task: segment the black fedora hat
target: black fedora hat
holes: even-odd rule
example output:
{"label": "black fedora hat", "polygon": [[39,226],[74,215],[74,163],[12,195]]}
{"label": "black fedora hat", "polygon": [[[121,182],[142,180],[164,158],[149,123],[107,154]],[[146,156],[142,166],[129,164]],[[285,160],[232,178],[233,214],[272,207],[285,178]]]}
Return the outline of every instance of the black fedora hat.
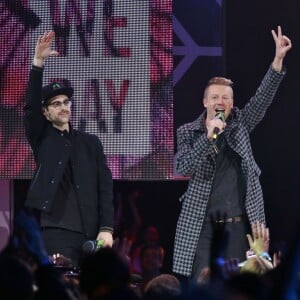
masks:
{"label": "black fedora hat", "polygon": [[41,96],[42,98],[42,103],[43,105],[47,105],[48,100],[58,95],[67,95],[70,99],[72,96],[74,91],[72,87],[66,86],[64,84],[56,82],[54,82],[50,84],[43,87],[42,90]]}

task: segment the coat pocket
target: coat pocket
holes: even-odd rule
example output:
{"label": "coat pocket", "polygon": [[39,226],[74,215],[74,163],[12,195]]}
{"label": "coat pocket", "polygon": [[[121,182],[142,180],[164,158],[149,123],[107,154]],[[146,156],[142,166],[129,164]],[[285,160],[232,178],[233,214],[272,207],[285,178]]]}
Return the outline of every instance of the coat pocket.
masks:
{"label": "coat pocket", "polygon": [[31,191],[36,182],[40,172],[41,168],[41,164],[40,164],[34,175],[34,176],[30,185],[30,188],[29,188]]}

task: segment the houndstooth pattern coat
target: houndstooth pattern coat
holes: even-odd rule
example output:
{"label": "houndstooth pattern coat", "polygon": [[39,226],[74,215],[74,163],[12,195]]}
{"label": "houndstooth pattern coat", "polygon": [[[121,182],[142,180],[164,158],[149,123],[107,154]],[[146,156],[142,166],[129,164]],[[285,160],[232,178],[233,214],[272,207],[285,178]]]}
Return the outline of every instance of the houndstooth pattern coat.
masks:
{"label": "houndstooth pattern coat", "polygon": [[[178,152],[176,156],[176,167],[179,174],[190,177],[189,184],[187,190],[181,197],[182,206],[180,215],[177,224],[174,248],[173,267],[174,272],[186,276],[190,276],[192,272],[193,263],[199,237],[205,215],[207,204],[209,198],[215,171],[215,159],[216,155],[213,149],[213,143],[207,140],[205,122],[206,110],[194,122],[185,124],[177,130]],[[265,218],[262,189],[259,180],[260,170],[254,159],[251,147],[249,134],[262,119],[267,109],[270,105],[274,97],[278,87],[286,72],[276,72],[270,67],[254,96],[249,101],[242,110],[235,107],[232,110],[231,117],[226,120],[227,125],[224,132],[227,143],[241,158],[241,166],[246,182],[246,190],[245,207],[248,218],[251,223],[256,221],[265,222]]]}

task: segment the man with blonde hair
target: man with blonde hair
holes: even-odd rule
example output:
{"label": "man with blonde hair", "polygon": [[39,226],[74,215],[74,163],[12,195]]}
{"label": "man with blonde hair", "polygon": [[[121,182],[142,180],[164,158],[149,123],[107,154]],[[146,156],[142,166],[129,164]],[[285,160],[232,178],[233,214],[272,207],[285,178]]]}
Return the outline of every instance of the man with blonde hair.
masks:
{"label": "man with blonde hair", "polygon": [[212,236],[213,231],[209,216],[217,211],[226,213],[227,217],[223,220],[217,220],[217,222],[225,222],[230,233],[229,245],[225,258],[235,257],[244,260],[247,244],[246,234],[248,230],[248,224],[258,221],[265,224],[263,196],[259,180],[260,170],[254,159],[251,147],[249,134],[262,119],[266,111],[270,105],[285,74],[283,63],[284,58],[292,46],[289,38],[283,35],[279,25],[277,33],[272,30],[276,50],[274,59],[268,71],[256,92],[242,110],[233,106],[233,93],[231,80],[225,78],[215,77],[208,84],[205,90],[203,101],[205,111],[193,122],[181,126],[177,132],[178,152],[176,156],[176,167],[179,174],[190,177],[188,188],[185,194],[181,197],[182,207],[177,226],[174,250],[173,271],[178,274],[196,279],[203,268],[209,265],[210,259],[209,255]]}

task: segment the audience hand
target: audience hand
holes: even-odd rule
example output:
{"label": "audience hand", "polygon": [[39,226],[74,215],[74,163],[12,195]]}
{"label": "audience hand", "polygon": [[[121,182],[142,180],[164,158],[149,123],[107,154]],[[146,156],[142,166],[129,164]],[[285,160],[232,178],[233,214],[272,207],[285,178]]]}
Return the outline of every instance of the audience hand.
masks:
{"label": "audience hand", "polygon": [[263,225],[265,224],[257,222],[251,225],[252,229],[252,236],[248,234],[247,233],[247,237],[249,244],[250,248],[253,250],[256,255],[259,255],[264,252],[268,253],[269,251],[269,229]]}
{"label": "audience hand", "polygon": [[130,259],[129,254],[131,249],[132,243],[133,242],[129,240],[125,237],[121,239],[117,238],[114,241],[113,245],[113,249],[120,255],[129,266],[130,264]]}

